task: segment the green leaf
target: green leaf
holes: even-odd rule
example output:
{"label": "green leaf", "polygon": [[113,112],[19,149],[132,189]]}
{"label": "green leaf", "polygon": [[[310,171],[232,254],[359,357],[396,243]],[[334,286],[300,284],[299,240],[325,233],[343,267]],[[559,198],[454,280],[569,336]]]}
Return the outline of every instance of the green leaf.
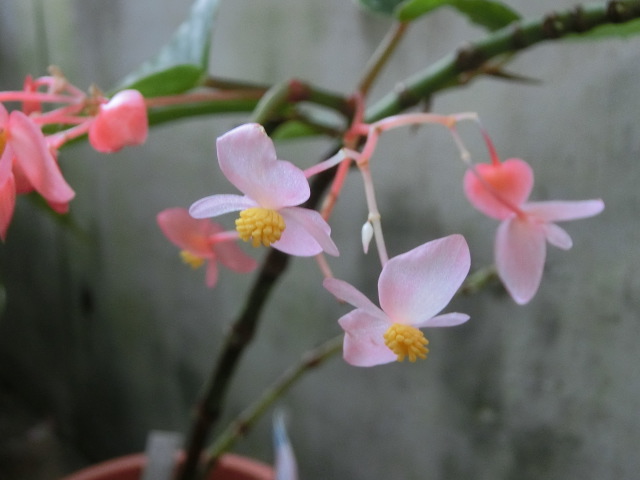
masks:
{"label": "green leaf", "polygon": [[275,140],[281,140],[297,138],[317,135],[321,133],[318,129],[308,124],[293,120],[284,123],[275,129],[271,134],[271,138]]}
{"label": "green leaf", "polygon": [[625,23],[617,24],[607,24],[593,29],[588,32],[574,35],[567,37],[573,40],[597,40],[615,37],[625,38],[640,34],[640,19],[636,19]]}
{"label": "green leaf", "polygon": [[[147,90],[160,92],[164,95],[182,92],[198,85],[207,70],[213,24],[218,5],[220,0],[195,0],[191,8],[189,16],[178,28],[168,43],[150,60],[144,63],[121,82],[120,89],[142,84]],[[164,86],[158,85],[170,79],[170,85]],[[184,78],[177,77],[185,74]],[[194,75],[197,69],[198,75]]]}
{"label": "green leaf", "polygon": [[372,11],[389,15],[393,15],[396,7],[406,0],[358,0],[363,6]]}
{"label": "green leaf", "polygon": [[191,89],[199,83],[203,75],[203,71],[199,66],[189,64],[177,65],[142,78],[128,85],[127,88],[139,90],[145,98],[170,95],[182,93]]}
{"label": "green leaf", "polygon": [[519,19],[520,15],[506,5],[500,2],[491,0],[406,0],[396,9],[395,14],[399,20],[406,21],[413,20],[438,8],[448,6],[456,9],[474,23],[492,31],[497,30]]}

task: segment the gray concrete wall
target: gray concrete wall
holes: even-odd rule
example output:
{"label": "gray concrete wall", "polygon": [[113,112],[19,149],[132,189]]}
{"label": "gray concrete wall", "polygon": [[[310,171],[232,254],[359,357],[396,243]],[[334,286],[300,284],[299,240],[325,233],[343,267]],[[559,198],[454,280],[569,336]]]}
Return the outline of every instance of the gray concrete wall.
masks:
{"label": "gray concrete wall", "polygon": [[[473,319],[463,327],[429,333],[432,350],[428,361],[359,370],[335,359],[307,377],[283,401],[291,415],[290,430],[304,479],[635,479],[639,470],[640,418],[639,326],[640,154],[640,39],[589,43],[543,44],[520,56],[509,68],[542,81],[527,86],[483,79],[464,90],[450,91],[434,100],[434,112],[478,111],[503,157],[519,156],[530,161],[536,173],[535,200],[603,198],[607,209],[597,218],[565,224],[575,243],[568,253],[551,248],[541,289],[529,306],[519,307],[497,287],[454,302],[450,309],[468,312]],[[11,421],[4,420],[3,465],[16,478],[35,478],[35,471],[62,471],[86,458],[99,459],[142,449],[149,429],[183,430],[230,320],[235,316],[253,278],[224,271],[217,289],[204,289],[203,274],[185,268],[154,222],[158,210],[185,205],[211,192],[232,191],[216,168],[212,139],[246,118],[235,115],[183,121],[153,129],[146,145],[105,157],[80,144],[63,151],[60,163],[77,194],[70,211],[77,230],[60,226],[26,199],[20,198],[7,243],[0,248],[0,273],[8,299],[0,323],[0,392]],[[17,88],[26,73],[43,74],[47,63],[58,64],[77,85],[109,87],[163,44],[188,10],[187,1],[5,0],[0,6],[0,88]],[[350,1],[238,0],[222,4],[213,43],[211,69],[217,75],[271,83],[295,76],[346,94],[390,22],[363,12]],[[457,232],[468,237],[474,268],[490,264],[496,223],[475,212],[461,194],[463,168],[449,139],[437,127],[391,133],[382,140],[373,167],[392,256],[429,239]],[[319,287],[321,277],[312,260],[296,259],[268,305],[258,337],[243,362],[230,394],[228,416],[236,412],[306,349],[340,331],[335,321],[346,310]],[[459,45],[482,34],[447,10],[415,24],[373,93],[376,98],[405,77]],[[353,174],[333,220],[334,237],[343,254],[334,273],[375,296],[376,256],[360,254],[359,231],[366,211],[359,178]],[[280,156],[304,166],[316,160],[329,143],[297,141],[278,145]],[[269,422],[263,420],[237,450],[270,461]],[[571,1],[512,2],[529,16],[572,5]],[[482,152],[471,127],[464,130],[473,151]]]}

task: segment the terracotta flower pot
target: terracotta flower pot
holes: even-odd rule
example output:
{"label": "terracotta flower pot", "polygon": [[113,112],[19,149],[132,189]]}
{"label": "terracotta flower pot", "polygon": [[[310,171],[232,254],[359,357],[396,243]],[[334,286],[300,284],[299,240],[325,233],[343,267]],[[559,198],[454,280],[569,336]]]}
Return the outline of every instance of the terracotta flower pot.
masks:
{"label": "terracotta flower pot", "polygon": [[[64,478],[61,480],[140,480],[143,469],[146,463],[146,456],[142,454],[132,454],[103,462],[83,469]],[[227,454],[221,457],[215,470],[207,480],[274,480],[273,468],[265,464],[249,458],[233,454]]]}

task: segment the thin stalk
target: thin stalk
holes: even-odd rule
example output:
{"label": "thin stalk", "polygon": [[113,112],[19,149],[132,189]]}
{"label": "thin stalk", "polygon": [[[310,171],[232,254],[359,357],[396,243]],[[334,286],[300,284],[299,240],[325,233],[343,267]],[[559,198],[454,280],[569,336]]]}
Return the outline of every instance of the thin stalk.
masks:
{"label": "thin stalk", "polygon": [[404,36],[409,26],[409,22],[396,22],[391,28],[370,59],[365,68],[365,71],[358,85],[357,89],[363,97],[366,97],[373,84]]}
{"label": "thin stalk", "polygon": [[[180,480],[192,480],[196,478],[201,466],[200,461],[201,455],[211,431],[216,425],[223,409],[228,389],[240,359],[253,337],[259,323],[260,317],[273,288],[284,272],[289,262],[289,256],[273,249],[269,253],[248,296],[242,311],[232,325],[217,359],[204,394],[195,412],[196,416],[192,425],[186,445],[186,459],[176,478]],[[308,208],[315,208],[322,194],[330,182],[333,170],[328,170],[315,176],[311,185],[311,196],[304,206]]]}
{"label": "thin stalk", "polygon": [[217,438],[215,442],[206,453],[208,458],[206,470],[209,471],[214,467],[217,460],[221,455],[233,447],[238,440],[243,437],[263,414],[306,373],[341,351],[344,335],[340,334],[304,354],[297,364],[293,365],[288,369],[271,385],[266,389],[256,401],[239,414]]}
{"label": "thin stalk", "polygon": [[294,79],[277,84],[266,92],[256,107],[253,114],[252,121],[265,125],[273,121],[278,121],[288,106],[301,102],[309,102],[320,106],[329,108],[349,118],[353,115],[353,106],[351,102],[343,96],[314,87],[306,83]]}
{"label": "thin stalk", "polygon": [[197,409],[195,421],[192,428],[186,448],[187,456],[178,478],[184,480],[196,478],[200,463],[200,455],[207,441],[210,430],[220,417],[228,387],[242,354],[254,335],[262,309],[273,287],[287,266],[289,257],[281,252],[272,249],[269,254],[260,272],[248,297],[242,312],[231,328],[214,367],[206,392]]}

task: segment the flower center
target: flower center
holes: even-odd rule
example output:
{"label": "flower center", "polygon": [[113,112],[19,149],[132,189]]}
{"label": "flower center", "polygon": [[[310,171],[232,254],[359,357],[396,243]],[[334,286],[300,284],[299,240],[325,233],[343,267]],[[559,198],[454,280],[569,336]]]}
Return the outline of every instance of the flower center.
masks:
{"label": "flower center", "polygon": [[195,269],[201,267],[205,263],[205,259],[201,257],[197,256],[186,250],[182,250],[180,253],[180,256],[183,261],[190,266]]}
{"label": "flower center", "polygon": [[397,361],[402,362],[407,356],[410,362],[415,362],[418,358],[425,359],[429,350],[425,347],[429,342],[420,330],[412,326],[395,323],[394,322],[384,334],[385,344],[390,349],[397,355]]}
{"label": "flower center", "polygon": [[263,208],[256,207],[244,210],[240,212],[240,216],[235,222],[237,230],[241,239],[245,241],[251,240],[254,247],[258,247],[261,243],[265,246],[269,246],[280,239],[283,231],[285,230],[285,223],[283,218],[277,211]]}

